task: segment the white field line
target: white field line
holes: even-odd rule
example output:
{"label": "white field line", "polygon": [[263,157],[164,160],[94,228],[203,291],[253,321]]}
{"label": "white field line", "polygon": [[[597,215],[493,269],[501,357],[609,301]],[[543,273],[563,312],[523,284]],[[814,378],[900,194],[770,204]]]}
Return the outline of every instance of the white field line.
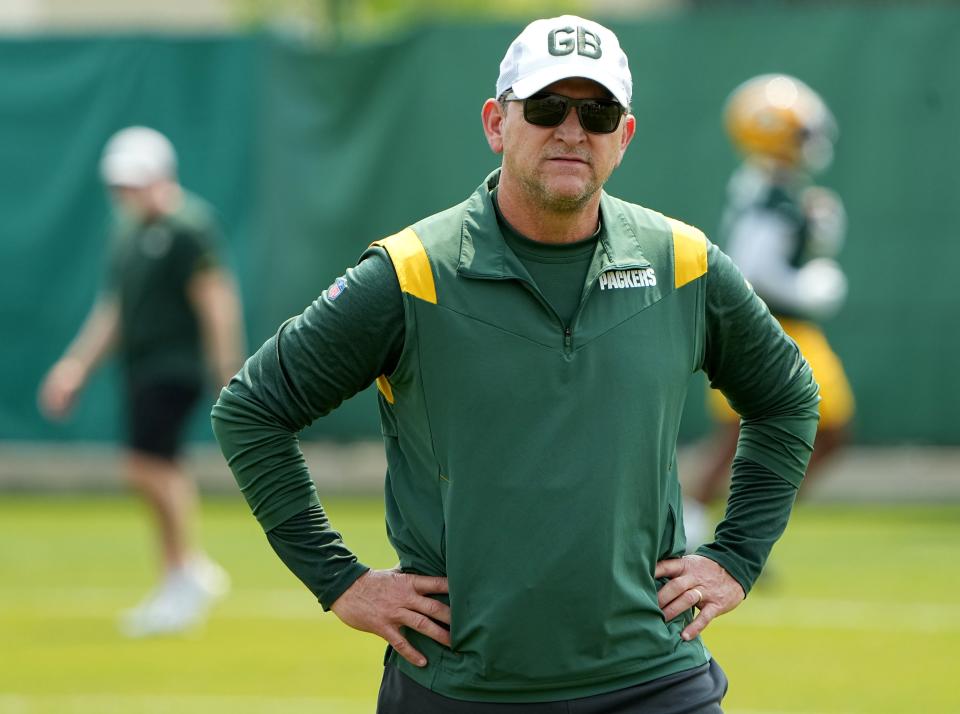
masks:
{"label": "white field line", "polygon": [[[838,599],[752,597],[722,619],[725,627],[805,629],[826,629],[867,632],[960,633],[960,603],[916,602],[912,603]],[[0,589],[0,619],[8,612],[42,611],[53,617],[113,617],[118,609],[131,606],[145,593],[128,588],[13,588],[3,585]],[[214,617],[219,620],[262,619],[284,621],[323,620],[320,608],[308,591],[295,589],[237,589],[215,609]]]}
{"label": "white field line", "polygon": [[0,693],[0,714],[32,714],[36,712],[54,712],[62,714],[168,714],[175,711],[179,714],[225,712],[232,714],[251,714],[298,711],[331,714],[359,714],[369,709],[369,702],[336,698],[287,697],[193,694],[145,694],[107,693],[51,695],[39,694]]}
{"label": "white field line", "polygon": [[797,629],[830,629],[834,630],[923,633],[960,633],[960,603],[898,602],[886,602],[834,599],[792,598],[758,599],[745,601],[736,611],[727,615],[727,626]]}
{"label": "white field line", "polygon": [[[109,588],[105,587],[23,588],[0,586],[0,618],[5,610],[16,608],[35,611],[42,610],[65,616],[97,617],[110,614],[115,608],[131,607],[147,595],[147,591],[126,587]],[[286,620],[300,620],[311,617],[320,607],[307,589],[260,589],[235,590],[217,606],[226,616],[241,619],[256,618]]]}
{"label": "white field line", "polygon": [[[56,695],[0,694],[0,714],[32,714],[38,710],[54,712],[58,714],[128,714],[133,711],[142,714],[167,714],[172,711],[182,714],[193,712],[229,712],[233,714],[250,714],[297,711],[332,714],[364,713],[370,704],[362,701],[331,698],[242,696],[236,695],[168,695],[164,694],[138,695],[111,693]],[[813,711],[802,712],[764,709],[765,710],[727,709],[725,714],[826,714]]]}
{"label": "white field line", "polygon": [[[724,706],[724,713],[727,714],[828,714],[825,712],[811,710],[799,712],[791,710],[789,713],[783,710],[774,710],[766,709],[762,710],[732,709]],[[830,712],[830,714],[847,714],[844,712],[836,710]]]}

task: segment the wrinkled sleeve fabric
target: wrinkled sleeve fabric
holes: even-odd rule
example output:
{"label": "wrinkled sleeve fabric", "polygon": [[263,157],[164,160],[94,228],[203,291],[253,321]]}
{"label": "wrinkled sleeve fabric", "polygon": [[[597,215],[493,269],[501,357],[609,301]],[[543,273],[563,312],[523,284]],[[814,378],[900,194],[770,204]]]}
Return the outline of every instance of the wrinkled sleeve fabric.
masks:
{"label": "wrinkled sleeve fabric", "polygon": [[248,361],[222,392],[211,413],[214,434],[243,494],[275,550],[288,567],[311,589],[326,609],[367,569],[350,551],[326,518],[296,436],[301,430],[371,384],[380,375],[392,372],[402,350],[404,327],[403,304],[398,282],[390,259],[381,248],[372,248],[363,255],[360,262],[313,302],[302,314],[287,321]]}
{"label": "wrinkled sleeve fabric", "polygon": [[703,368],[713,387],[721,390],[742,420],[726,514],[716,530],[715,541],[696,550],[719,563],[749,592],[777,539],[782,535],[812,451],[819,415],[819,389],[803,356],[744,278],[731,260],[712,244],[708,247],[708,268],[705,291],[705,343]]}

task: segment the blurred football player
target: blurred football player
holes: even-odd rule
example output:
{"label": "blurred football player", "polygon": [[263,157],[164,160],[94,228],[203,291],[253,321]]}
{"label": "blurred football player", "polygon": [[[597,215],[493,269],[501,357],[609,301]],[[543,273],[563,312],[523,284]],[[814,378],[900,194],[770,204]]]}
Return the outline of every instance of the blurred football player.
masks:
{"label": "blurred football player", "polygon": [[[820,96],[800,80],[781,73],[754,77],[732,91],[724,112],[726,132],[745,160],[729,181],[727,203],[720,230],[720,243],[796,343],[811,366],[821,389],[821,415],[815,446],[807,474],[811,475],[843,442],[854,411],[854,398],[841,364],[817,324],[839,310],[847,294],[847,280],[835,259],[843,243],[847,219],[840,199],[833,191],[813,184],[811,177],[831,163],[837,130],[835,119]],[[719,425],[707,467],[684,502],[684,518],[689,548],[695,548],[710,536],[706,507],[724,493],[738,439],[740,418],[717,390],[709,390],[709,409]]]}

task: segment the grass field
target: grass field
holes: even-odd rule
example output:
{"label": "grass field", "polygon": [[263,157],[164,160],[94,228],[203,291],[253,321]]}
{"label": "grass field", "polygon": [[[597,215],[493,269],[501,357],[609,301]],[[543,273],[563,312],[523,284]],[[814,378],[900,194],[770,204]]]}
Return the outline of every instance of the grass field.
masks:
{"label": "grass field", "polygon": [[[277,561],[244,504],[234,499],[206,503],[204,536],[210,550],[234,575],[234,589],[203,630],[189,636],[143,641],[124,640],[115,629],[116,612],[136,602],[151,584],[149,530],[137,503],[123,498],[59,498],[4,495],[0,507],[0,714],[210,713],[299,712],[354,714],[373,712],[383,647],[377,638],[346,629],[331,615],[324,615],[311,596]],[[732,681],[725,708],[728,714],[871,712],[960,713],[960,504],[928,508],[801,506],[774,555],[772,582],[754,592],[741,608],[712,624],[704,638]],[[383,534],[382,508],[378,500],[336,500],[326,506],[349,543],[370,565],[390,566],[394,559]]]}

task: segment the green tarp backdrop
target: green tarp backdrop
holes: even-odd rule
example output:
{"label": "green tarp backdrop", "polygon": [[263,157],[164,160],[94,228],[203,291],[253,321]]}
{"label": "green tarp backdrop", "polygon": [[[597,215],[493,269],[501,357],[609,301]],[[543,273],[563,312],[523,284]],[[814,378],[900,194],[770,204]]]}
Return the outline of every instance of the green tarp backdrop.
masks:
{"label": "green tarp backdrop", "polygon": [[[99,151],[111,132],[130,124],[148,124],[170,135],[180,153],[182,182],[218,206],[241,283],[251,347],[256,347],[356,260],[368,243],[464,198],[499,161],[486,146],[479,120],[480,105],[492,92],[500,58],[519,25],[446,25],[421,27],[371,44],[318,49],[267,36],[211,37],[132,36],[0,38],[0,439],[114,439],[120,427],[116,374],[110,367],[96,377],[67,424],[48,425],[36,411],[35,392],[42,375],[75,333],[98,287],[106,246],[107,198],[96,177]],[[960,262],[960,8],[947,6],[703,12],[632,23],[612,22],[632,62],[638,133],[609,191],[715,232],[726,180],[736,161],[721,129],[719,113],[727,93],[741,81],[760,72],[783,71],[797,75],[819,90],[834,110],[842,131],[835,163],[822,180],[843,195],[851,228],[841,260],[850,275],[850,302],[825,328],[847,367],[859,401],[855,435],[860,442],[960,443],[960,384],[955,367],[960,347],[956,269]],[[350,438],[378,433],[373,392],[368,390],[313,427],[308,435]],[[703,384],[693,380],[683,434],[688,439],[704,432]],[[196,437],[209,435],[204,408],[193,425]]]}

